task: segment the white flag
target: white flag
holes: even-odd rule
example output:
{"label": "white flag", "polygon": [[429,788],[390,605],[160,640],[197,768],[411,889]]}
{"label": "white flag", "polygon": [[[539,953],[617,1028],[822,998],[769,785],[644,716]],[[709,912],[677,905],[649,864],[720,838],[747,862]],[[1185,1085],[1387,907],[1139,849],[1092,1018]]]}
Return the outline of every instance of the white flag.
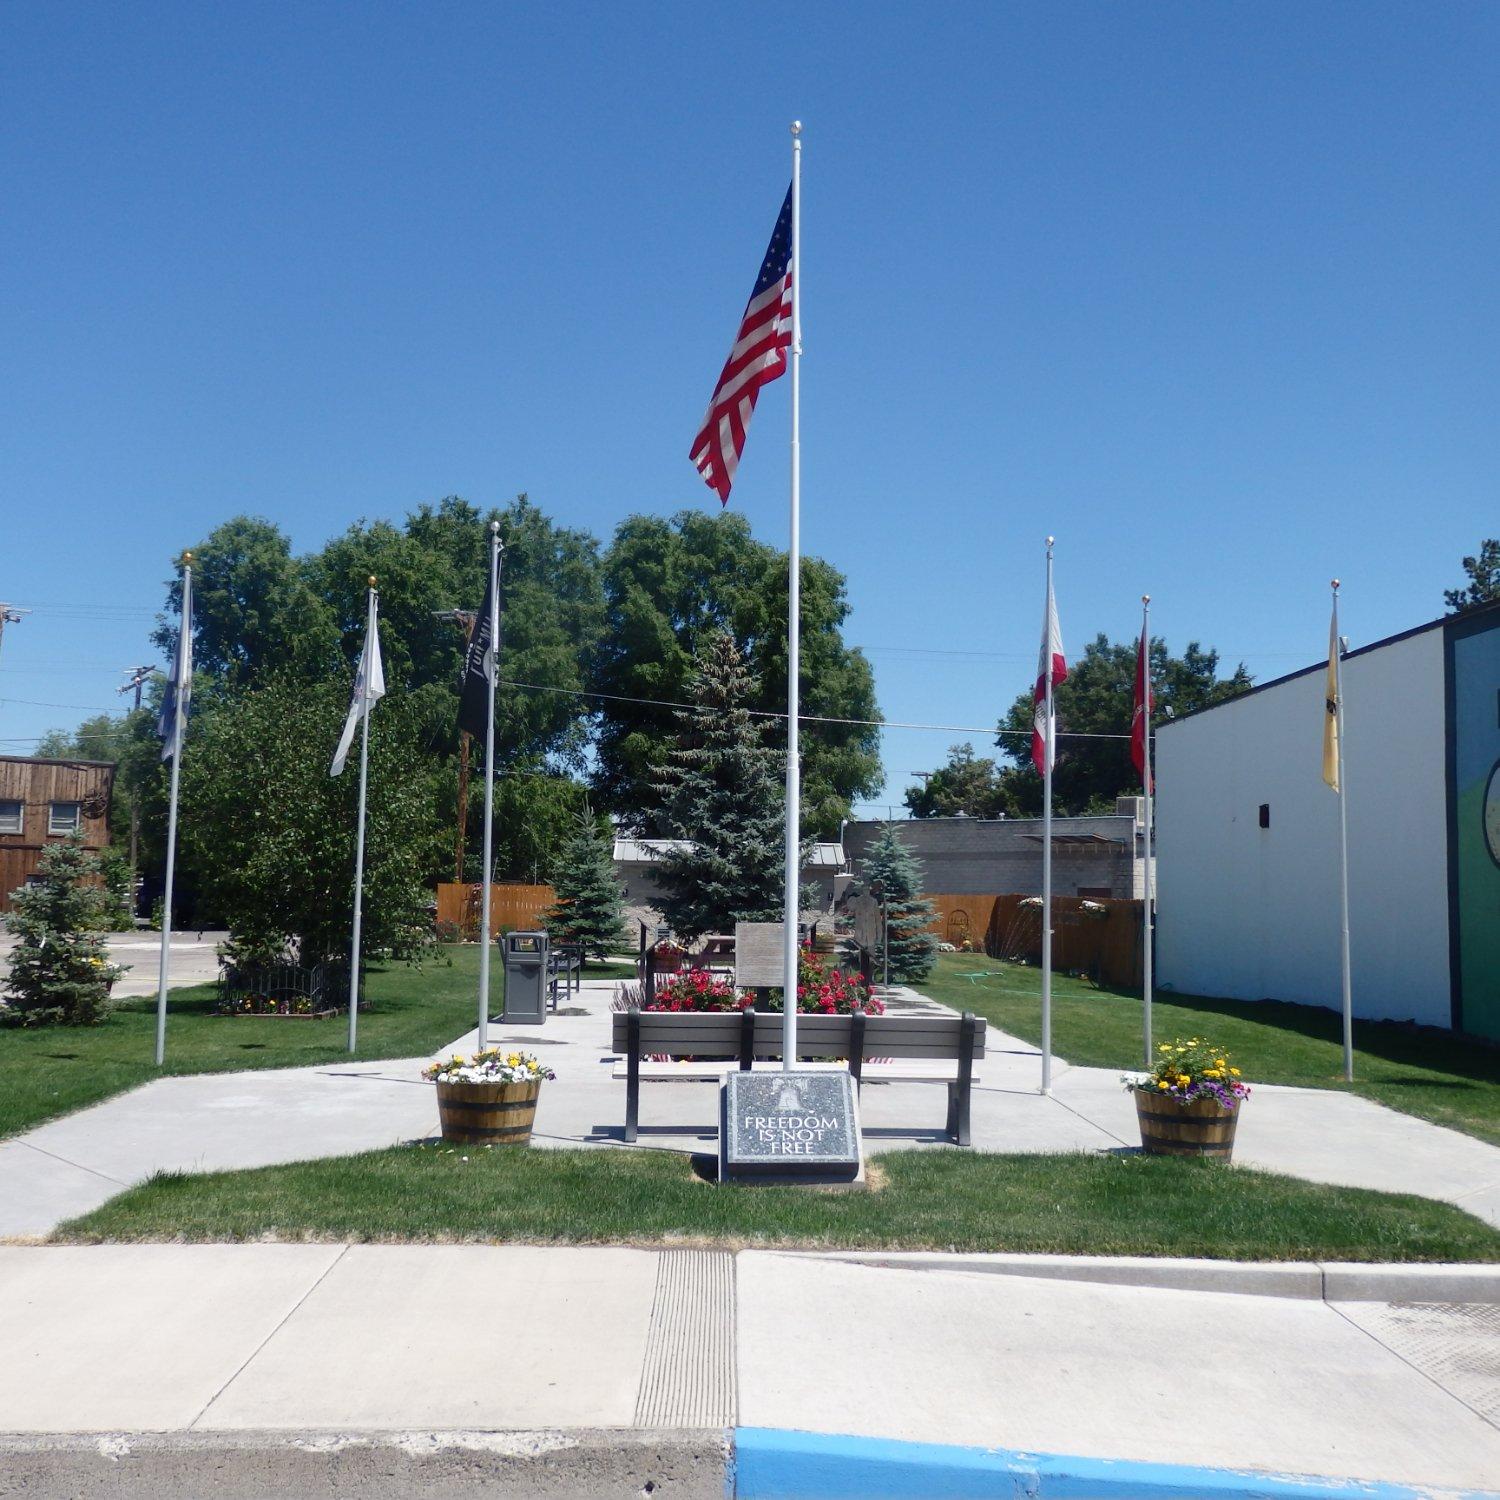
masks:
{"label": "white flag", "polygon": [[372,592],[365,643],[362,650],[349,710],[341,737],[331,766],[330,775],[336,777],[341,774],[362,716],[386,692],[376,619],[375,599]]}

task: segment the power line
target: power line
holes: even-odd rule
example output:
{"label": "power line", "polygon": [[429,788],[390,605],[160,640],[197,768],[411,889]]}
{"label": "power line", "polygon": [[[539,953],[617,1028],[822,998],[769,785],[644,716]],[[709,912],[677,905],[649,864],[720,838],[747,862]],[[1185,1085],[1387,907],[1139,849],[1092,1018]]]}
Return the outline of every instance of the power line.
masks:
{"label": "power line", "polygon": [[[995,725],[973,726],[865,719],[799,714],[799,723],[976,734],[999,734],[1032,736],[1032,729],[1011,730]],[[699,705],[669,700],[661,700],[526,683],[500,678],[500,685],[526,690],[654,707],[693,711]],[[1057,738],[1127,740],[1131,738],[1129,733],[1110,734],[1058,730]],[[752,716],[782,720],[788,717],[785,711],[745,709]]]}

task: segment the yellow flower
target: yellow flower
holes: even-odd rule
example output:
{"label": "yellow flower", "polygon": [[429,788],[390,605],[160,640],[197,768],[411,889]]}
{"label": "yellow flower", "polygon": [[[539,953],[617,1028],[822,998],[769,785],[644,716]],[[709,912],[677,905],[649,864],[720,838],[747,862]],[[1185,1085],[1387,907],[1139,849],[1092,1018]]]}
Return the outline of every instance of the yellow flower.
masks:
{"label": "yellow flower", "polygon": [[1166,1090],[1170,1087],[1166,1081],[1162,1081],[1158,1083],[1159,1090]]}
{"label": "yellow flower", "polygon": [[1191,1083],[1191,1075],[1180,1075],[1179,1082],[1185,1086]]}
{"label": "yellow flower", "polygon": [[1238,1078],[1242,1074],[1238,1068],[1231,1068],[1230,1071],[1231,1076]]}

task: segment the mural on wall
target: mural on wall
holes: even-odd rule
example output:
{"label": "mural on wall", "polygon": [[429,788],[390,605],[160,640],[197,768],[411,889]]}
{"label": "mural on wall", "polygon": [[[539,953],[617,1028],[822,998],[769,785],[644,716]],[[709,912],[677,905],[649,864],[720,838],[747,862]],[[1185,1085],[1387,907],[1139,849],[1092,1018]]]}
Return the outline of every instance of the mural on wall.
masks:
{"label": "mural on wall", "polygon": [[1449,737],[1450,918],[1452,929],[1455,1024],[1465,1031],[1500,1041],[1500,619],[1491,611],[1476,619],[1458,618],[1447,626]]}

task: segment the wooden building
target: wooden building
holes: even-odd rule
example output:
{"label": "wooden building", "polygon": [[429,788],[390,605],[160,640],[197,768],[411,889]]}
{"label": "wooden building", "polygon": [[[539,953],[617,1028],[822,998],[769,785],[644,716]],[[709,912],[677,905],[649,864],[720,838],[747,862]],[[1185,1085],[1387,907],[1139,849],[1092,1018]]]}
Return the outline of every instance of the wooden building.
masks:
{"label": "wooden building", "polygon": [[35,872],[45,847],[81,830],[87,848],[100,850],[109,842],[109,815],[115,767],[108,762],[0,756],[0,913],[10,909],[12,892],[25,885]]}

